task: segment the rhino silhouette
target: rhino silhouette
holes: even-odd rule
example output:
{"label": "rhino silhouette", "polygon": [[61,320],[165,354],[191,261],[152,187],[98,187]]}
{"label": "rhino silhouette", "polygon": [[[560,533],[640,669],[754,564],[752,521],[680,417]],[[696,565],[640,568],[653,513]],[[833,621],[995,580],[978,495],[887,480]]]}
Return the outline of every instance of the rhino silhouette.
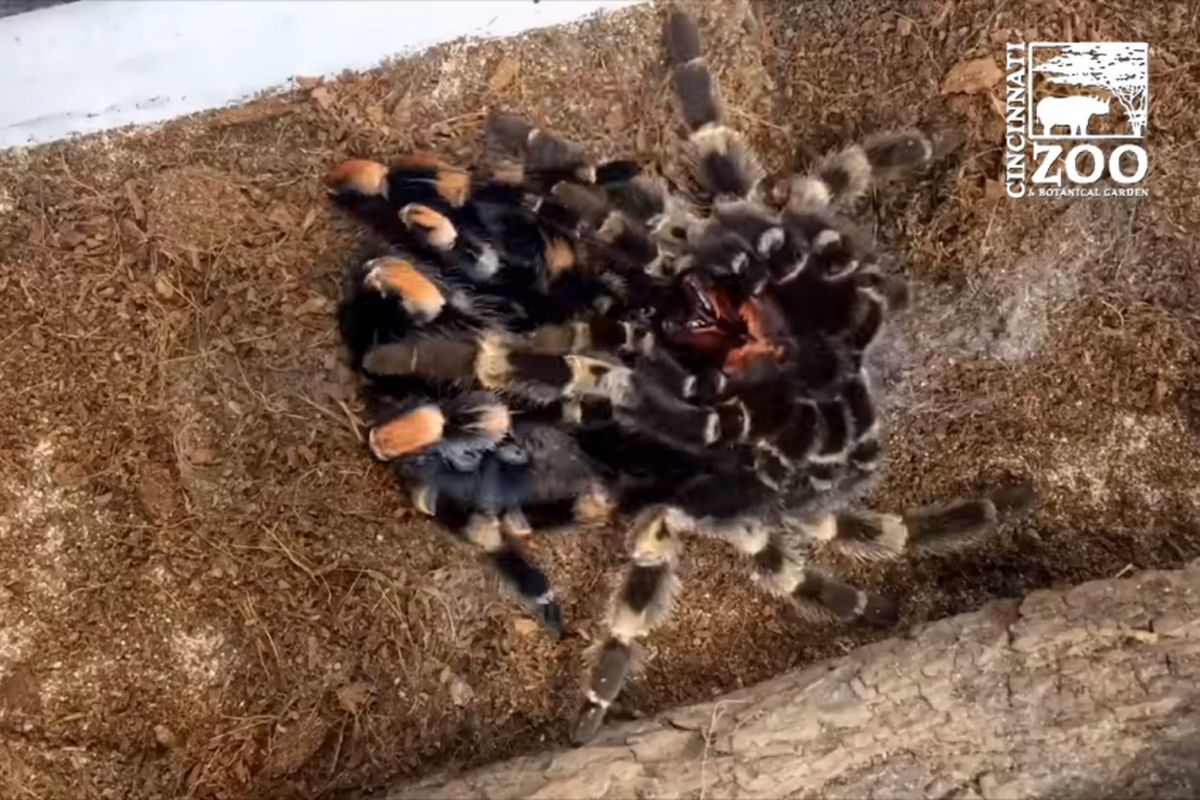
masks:
{"label": "rhino silhouette", "polygon": [[1087,128],[1093,115],[1107,115],[1110,110],[1110,100],[1084,95],[1067,97],[1047,97],[1038,101],[1036,107],[1036,117],[1042,128],[1042,135],[1049,136],[1053,128],[1060,126],[1067,126],[1072,136],[1082,136],[1088,133]]}

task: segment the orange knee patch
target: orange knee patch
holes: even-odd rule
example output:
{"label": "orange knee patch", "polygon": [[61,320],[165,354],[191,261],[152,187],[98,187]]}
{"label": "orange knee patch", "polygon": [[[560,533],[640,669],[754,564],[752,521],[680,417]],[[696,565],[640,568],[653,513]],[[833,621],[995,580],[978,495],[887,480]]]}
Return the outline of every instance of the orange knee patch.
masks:
{"label": "orange knee patch", "polygon": [[555,278],[573,269],[577,262],[576,253],[572,243],[565,239],[555,237],[545,239],[544,252],[546,262],[550,277]]}
{"label": "orange knee patch", "polygon": [[333,191],[355,191],[366,196],[381,196],[386,194],[386,182],[388,170],[384,165],[368,160],[355,159],[342,162],[331,169],[326,175],[325,182]]}
{"label": "orange knee patch", "polygon": [[400,169],[436,169],[447,166],[441,158],[433,153],[425,151],[416,151],[399,157],[394,161],[394,166]]}
{"label": "orange knee patch", "polygon": [[443,168],[438,170],[436,178],[436,185],[438,193],[446,202],[457,208],[463,206],[466,202],[470,187],[470,176],[464,171],[452,168]]}
{"label": "orange knee patch", "polygon": [[466,171],[447,163],[435,154],[421,151],[404,155],[394,160],[393,165],[395,169],[403,171],[415,171],[424,173],[424,180],[432,180],[439,195],[447,202],[457,208],[465,204],[470,189],[470,176]]}
{"label": "orange knee patch", "polygon": [[452,222],[442,214],[427,206],[413,203],[406,206],[400,212],[401,221],[409,228],[419,230],[430,246],[440,250],[448,250],[453,247],[457,237],[457,232]]}
{"label": "orange knee patch", "polygon": [[366,276],[365,284],[381,293],[398,296],[401,300],[402,304],[409,313],[431,319],[438,315],[446,303],[446,299],[439,288],[427,277],[408,261],[398,258],[386,257],[377,260]]}
{"label": "orange knee patch", "polygon": [[369,445],[373,454],[380,460],[390,460],[413,453],[442,440],[445,424],[445,418],[439,407],[432,405],[422,406],[373,428],[369,435]]}

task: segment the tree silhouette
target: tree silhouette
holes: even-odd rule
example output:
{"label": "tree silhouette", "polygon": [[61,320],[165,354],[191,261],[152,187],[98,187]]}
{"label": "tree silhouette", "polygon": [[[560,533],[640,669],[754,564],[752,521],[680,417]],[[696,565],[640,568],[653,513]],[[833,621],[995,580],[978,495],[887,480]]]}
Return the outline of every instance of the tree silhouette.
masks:
{"label": "tree silhouette", "polygon": [[1134,136],[1141,136],[1147,121],[1148,47],[1146,43],[1103,42],[1099,43],[1062,45],[1057,56],[1033,68],[1034,72],[1044,73],[1049,81],[1065,85],[1101,87],[1111,92],[1122,105]]}

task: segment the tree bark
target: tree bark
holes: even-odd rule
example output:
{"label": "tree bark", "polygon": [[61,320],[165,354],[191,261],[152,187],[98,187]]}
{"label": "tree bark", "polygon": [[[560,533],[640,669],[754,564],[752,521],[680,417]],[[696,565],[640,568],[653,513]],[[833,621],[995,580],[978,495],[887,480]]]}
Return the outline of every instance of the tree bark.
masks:
{"label": "tree bark", "polygon": [[1063,798],[1200,797],[1200,564],[1198,560],[1183,570],[1146,572],[1129,577],[1091,582],[1067,591],[1038,591],[1021,601],[999,601],[975,612],[920,626],[912,632],[708,702],[661,714],[655,719],[610,728],[590,746],[523,757],[459,775],[438,775],[390,791],[388,800],[443,798],[723,798],[821,797],[826,798]]}

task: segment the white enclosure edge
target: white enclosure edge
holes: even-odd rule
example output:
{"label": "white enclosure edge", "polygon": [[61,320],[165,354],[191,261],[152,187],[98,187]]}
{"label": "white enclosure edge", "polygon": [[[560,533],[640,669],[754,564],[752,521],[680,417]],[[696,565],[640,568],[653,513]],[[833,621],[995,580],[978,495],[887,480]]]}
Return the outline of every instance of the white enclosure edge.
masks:
{"label": "white enclosure edge", "polygon": [[264,90],[285,87],[294,76],[334,76],[347,69],[360,70],[464,36],[499,37],[579,19],[598,11],[630,6],[639,0],[364,0],[85,0],[0,18],[0,148],[34,144],[122,126],[156,122],[236,103]]}

